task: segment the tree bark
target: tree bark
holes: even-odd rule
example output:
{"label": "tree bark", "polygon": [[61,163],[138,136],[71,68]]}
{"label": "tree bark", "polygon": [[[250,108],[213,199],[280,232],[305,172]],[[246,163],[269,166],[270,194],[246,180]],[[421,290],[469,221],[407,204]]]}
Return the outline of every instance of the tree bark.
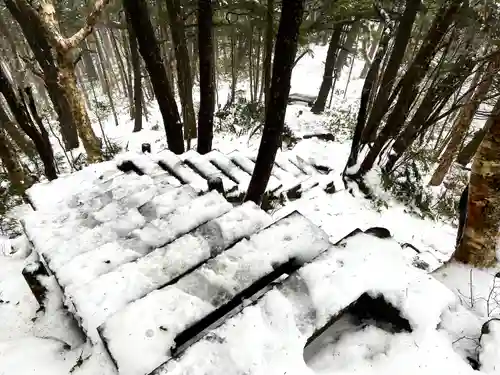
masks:
{"label": "tree bark", "polygon": [[123,0],[123,4],[128,18],[134,30],[138,42],[139,50],[145,62],[153,87],[154,92],[162,114],[169,149],[176,154],[180,154],[184,152],[184,145],[182,133],[182,126],[171,84],[168,79],[162,59],[161,55],[148,12],[147,3],[145,0]]}
{"label": "tree bark", "polygon": [[133,90],[134,104],[134,108],[133,112],[134,116],[134,125],[133,132],[138,132],[142,130],[142,82],[140,58],[137,44],[137,40],[135,35],[134,30],[130,22],[127,22],[129,37],[130,53],[133,73],[134,81]]}
{"label": "tree bark", "polygon": [[[372,40],[369,51],[364,50],[363,55],[364,60],[365,58],[365,63],[363,67],[362,71],[360,75],[360,78],[365,79],[367,76],[370,67],[372,63],[372,59],[374,56],[377,50],[380,38],[383,36],[381,34],[379,40]],[[383,27],[381,23],[380,22],[377,26],[375,33],[376,31],[377,35],[380,31],[381,32]]]}
{"label": "tree bark", "polygon": [[358,113],[357,122],[353,137],[350,154],[346,166],[346,170],[356,164],[358,160],[358,157],[361,144],[361,139],[366,120],[366,116],[370,100],[379,72],[381,63],[386,53],[390,38],[390,30],[386,29],[382,33],[378,49],[370,68],[367,73],[365,81],[362,90],[359,112]]}
{"label": "tree bark", "polygon": [[470,179],[466,222],[462,237],[453,256],[455,260],[480,268],[493,266],[497,263],[496,252],[499,237],[500,217],[500,191],[498,187],[500,183],[500,115],[496,113],[492,120],[492,125],[480,146],[473,162],[471,175]]}
{"label": "tree bark", "polygon": [[270,92],[271,96],[265,122],[261,141],[255,167],[246,196],[245,201],[251,200],[257,204],[261,203],[274,163],[284,126],[284,122],[294,60],[296,55],[299,30],[302,20],[304,9],[304,0],[288,0],[282,3],[282,10],[275,50],[275,57],[273,65],[273,74]]}
{"label": "tree bark", "polygon": [[390,172],[403,154],[413,143],[421,132],[428,128],[432,124],[429,120],[434,110],[440,102],[447,102],[453,94],[454,91],[459,90],[465,80],[471,73],[476,63],[471,56],[462,56],[457,62],[452,70],[442,79],[436,84],[430,87],[408,125],[404,130],[397,138],[392,147],[392,151],[389,155],[388,160],[384,169]]}
{"label": "tree bark", "polygon": [[389,100],[395,83],[400,66],[403,61],[406,49],[411,36],[412,28],[421,4],[421,0],[407,0],[404,12],[399,22],[393,49],[388,62],[387,67],[383,75],[380,83],[380,87],[372,108],[363,137],[363,143],[367,143],[374,140],[376,135],[376,131],[384,115],[391,104]]}
{"label": "tree bark", "polygon": [[0,94],[1,92],[20,126],[33,142],[37,150],[44,165],[45,176],[50,180],[57,179],[57,174],[54,159],[53,151],[50,143],[47,144],[41,134],[34,125],[24,101],[20,101],[3,68],[0,63]]}
{"label": "tree bark", "polygon": [[343,31],[344,23],[338,23],[335,27],[332,35],[330,41],[328,49],[325,63],[323,79],[320,88],[318,95],[314,104],[311,110],[314,113],[320,113],[324,111],[326,105],[326,101],[329,93],[332,87],[335,63],[340,47],[340,41]]}
{"label": "tree bark", "polygon": [[22,195],[29,186],[29,182],[25,175],[24,171],[20,162],[16,156],[13,145],[12,143],[3,129],[0,129],[0,159],[7,172],[10,181],[14,189],[17,194]]}
{"label": "tree bark", "polygon": [[269,92],[271,84],[272,60],[273,45],[274,35],[274,0],[267,0],[266,20],[265,37],[265,42],[263,68],[263,86],[265,105],[265,110],[267,113],[268,104],[267,104],[270,97],[270,92]]}
{"label": "tree bark", "polygon": [[490,62],[486,73],[471,98],[461,109],[453,128],[453,134],[447,146],[440,159],[439,164],[433,174],[429,183],[430,186],[437,186],[441,184],[458,153],[459,149],[465,138],[468,129],[480,104],[484,99],[493,82],[493,78],[500,68],[500,58],[496,57],[495,61]]}
{"label": "tree bark", "polygon": [[207,153],[212,150],[213,130],[213,121],[215,106],[215,84],[214,79],[215,75],[214,62],[214,52],[212,36],[213,34],[213,17],[212,0],[198,0],[198,37],[200,82],[200,104],[198,120],[198,140],[197,151],[201,154]]}
{"label": "tree bark", "polygon": [[[35,8],[25,0],[6,0],[5,2],[9,10],[19,23],[40,65],[44,70],[46,84],[50,92],[52,86],[54,99],[59,103],[56,108],[63,112],[60,121],[62,125],[61,129],[67,133],[65,138],[75,136],[65,127],[70,126],[63,121],[68,120],[77,131],[85,148],[89,162],[97,162],[103,160],[100,148],[100,143],[93,131],[85,106],[84,99],[76,84],[74,50],[92,32],[93,28],[104,8],[110,0],[99,0],[94,4],[94,8],[86,17],[83,27],[69,38],[64,37],[60,31],[54,8],[50,0],[41,3]],[[52,47],[56,56],[54,61]],[[73,138],[73,144],[79,144]]]}
{"label": "tree bark", "polygon": [[192,94],[193,81],[189,54],[187,47],[182,10],[181,11],[180,0],[166,0],[167,8],[170,24],[170,28],[175,52],[177,72],[178,79],[177,80],[182,109],[182,113],[184,125],[184,137],[190,144],[190,140],[196,138],[196,119],[194,109]]}
{"label": "tree bark", "polygon": [[356,42],[360,27],[360,22],[354,22],[350,27],[342,47],[338,53],[338,57],[335,62],[335,68],[334,70],[337,76],[340,77],[342,70],[347,64],[347,59],[350,54],[355,55],[357,50]]}
{"label": "tree bark", "polygon": [[[463,0],[455,0],[449,5],[445,4],[438,12],[434,21],[415,58],[401,81],[398,100],[388,119],[386,124],[372,146],[372,147],[363,161],[357,174],[361,176],[365,174],[372,168],[378,155],[391,136],[397,134],[403,125],[411,105],[416,96],[418,87],[425,75],[432,59],[436,52],[441,41],[454,19],[454,15],[459,12]],[[375,103],[372,108],[375,108]]]}
{"label": "tree bark", "polygon": [[484,127],[476,132],[468,144],[462,149],[457,157],[457,162],[462,165],[465,166],[469,164],[473,158],[485,136],[493,124],[495,116],[500,115],[500,96],[496,102],[488,118]]}
{"label": "tree bark", "polygon": [[9,118],[9,116],[2,105],[0,105],[0,126],[4,128],[9,136],[12,140],[20,149],[23,152],[31,159],[33,160],[35,156],[35,147],[32,141],[23,134],[14,121]]}

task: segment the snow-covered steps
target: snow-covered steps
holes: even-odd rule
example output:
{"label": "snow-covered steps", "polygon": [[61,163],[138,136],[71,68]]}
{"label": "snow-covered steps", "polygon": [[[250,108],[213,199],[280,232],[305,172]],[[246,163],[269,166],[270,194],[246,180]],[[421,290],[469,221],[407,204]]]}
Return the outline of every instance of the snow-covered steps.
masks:
{"label": "snow-covered steps", "polygon": [[[205,263],[173,284],[157,290],[130,304],[107,319],[99,328],[100,334],[121,374],[141,375],[148,374],[170,358],[176,341],[185,330],[211,314],[232,304],[235,300],[239,303],[246,290],[291,260],[300,265],[312,259],[331,246],[325,233],[298,213],[293,213],[247,239],[241,241],[231,248]],[[131,352],[140,353],[141,360],[137,361],[137,356],[131,356]]]}
{"label": "snow-covered steps", "polygon": [[181,182],[175,174],[169,173],[163,168],[147,154],[142,154],[130,152],[121,154],[116,157],[116,164],[119,169],[126,163],[131,163],[135,168],[130,171],[139,174],[146,174],[153,177],[156,176],[161,176],[165,179],[173,186],[180,186]]}
{"label": "snow-covered steps", "polygon": [[[372,358],[379,353],[383,360],[393,362],[398,358],[416,354],[422,358],[424,367],[430,350],[442,350],[443,345],[448,345],[449,339],[438,335],[432,336],[446,311],[450,310],[458,301],[452,291],[425,273],[408,265],[395,242],[361,234],[347,240],[344,248],[332,248],[298,270],[262,296],[256,303],[248,306],[213,330],[179,356],[172,358],[154,371],[154,375],[205,374],[304,374],[341,372],[351,363],[361,369],[376,366],[379,362],[360,362],[365,353]],[[352,332],[346,331],[346,324],[340,320],[346,312],[370,299],[380,302],[382,298],[400,316],[394,317],[402,322],[403,334],[384,331],[368,320],[364,321],[366,328]],[[336,322],[343,324],[344,335],[341,344],[335,334]],[[351,355],[362,350],[360,358]],[[400,370],[403,362],[394,367]],[[315,362],[323,368],[315,367]],[[392,349],[387,351],[388,344]]]}
{"label": "snow-covered steps", "polygon": [[217,191],[212,191],[208,193],[188,202],[188,203],[177,208],[169,214],[154,220],[143,227],[131,233],[150,246],[157,247],[163,246],[168,243],[208,221],[222,215],[230,210],[233,206],[221,195]]}
{"label": "snow-covered steps", "polygon": [[159,166],[173,175],[184,184],[188,184],[196,190],[200,192],[204,192],[208,191],[208,185],[206,180],[192,169],[184,164],[180,158],[169,150],[164,150],[159,153],[153,155],[153,157],[159,165]]}
{"label": "snow-covered steps", "polygon": [[[121,260],[122,265],[107,273],[103,273],[102,252],[95,252],[96,262],[86,269],[83,268],[79,271],[97,276],[86,283],[76,282],[66,290],[66,294],[78,312],[83,327],[92,336],[95,330],[105,319],[131,302],[146,295],[154,290],[173,282],[182,275],[188,272],[209,258],[217,255],[236,242],[258,231],[271,223],[271,217],[251,202],[247,202],[223,215],[200,226],[195,230],[183,236],[163,247],[156,249],[145,256],[140,258],[131,251],[126,252],[119,248],[112,248],[107,249],[106,259],[111,259],[111,263],[117,264],[117,259]],[[73,267],[71,271],[78,272],[77,268]],[[99,271],[101,276],[97,277]]]}
{"label": "snow-covered steps", "polygon": [[[242,154],[236,151],[228,155],[232,162],[238,166],[243,170],[249,174],[252,175],[255,167],[255,163],[251,160]],[[269,180],[268,185],[267,191],[271,192],[275,192],[285,184],[288,183],[288,179],[281,181],[272,173]]]}

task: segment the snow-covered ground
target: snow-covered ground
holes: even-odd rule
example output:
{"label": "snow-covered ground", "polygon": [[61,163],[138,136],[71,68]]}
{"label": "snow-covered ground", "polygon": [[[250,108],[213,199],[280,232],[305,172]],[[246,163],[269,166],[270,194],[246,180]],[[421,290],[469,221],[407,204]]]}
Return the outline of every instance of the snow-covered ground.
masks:
{"label": "snow-covered ground", "polygon": [[[407,208],[385,196],[389,207],[378,207],[361,197],[344,190],[340,178],[349,150],[349,139],[339,131],[336,142],[326,142],[315,139],[301,140],[292,151],[301,158],[332,169],[339,189],[335,194],[326,194],[321,188],[310,190],[301,198],[272,213],[274,220],[296,210],[323,229],[334,243],[356,228],[365,229],[376,226],[388,228],[395,240],[379,240],[364,235],[349,242],[344,249],[330,252],[319,262],[305,267],[299,275],[311,290],[310,295],[314,303],[324,307],[323,314],[306,328],[297,326],[293,317],[305,312],[296,310],[300,303],[288,294],[286,287],[275,290],[215,331],[214,336],[224,338],[226,345],[218,346],[218,340],[205,340],[194,346],[178,361],[167,368],[168,372],[183,374],[251,374],[421,374],[468,374],[474,372],[465,357],[481,361],[481,374],[500,374],[500,324],[492,320],[488,330],[480,330],[484,322],[500,316],[497,300],[497,269],[479,270],[455,264],[439,267],[453,252],[456,230],[450,224],[411,216]],[[93,346],[83,341],[71,318],[62,307],[60,291],[49,277],[46,281],[49,289],[49,303],[45,312],[37,312],[38,305],[21,275],[22,268],[33,258],[25,236],[12,240],[2,240],[0,251],[0,375],[37,374],[78,374],[83,375],[116,374],[108,355],[100,344]],[[304,346],[311,329],[325,323],[330,313],[366,288],[387,292],[386,296],[416,328],[410,333],[393,334],[372,325],[363,328],[349,326],[335,328],[346,332],[338,338],[329,331],[304,351]],[[120,111],[120,126],[116,127],[111,117],[104,122],[106,135],[113,141],[130,150],[139,150],[142,142],[151,142],[154,153],[166,148],[163,126],[155,106],[151,104],[148,121],[140,133],[132,134],[133,125],[125,110]],[[326,48],[315,46],[313,56],[305,56],[294,70],[291,92],[315,95],[321,82]],[[312,115],[306,106],[295,104],[288,107],[286,123],[297,136],[337,129],[328,116]],[[256,153],[260,137],[238,137],[233,134],[220,133],[215,136],[214,147],[225,153],[237,150],[247,153]],[[355,112],[362,84],[358,77],[363,64],[357,60],[345,100],[343,94],[335,95],[333,101],[335,107]],[[432,275],[411,266],[411,256],[397,244],[412,243],[420,252],[419,259],[427,263],[430,270],[436,270]],[[47,197],[47,207],[65,198],[62,191],[59,197]],[[336,87],[341,90],[346,87],[347,74],[343,74]],[[263,352],[252,351],[253,346],[267,349]],[[224,87],[220,95],[222,102],[227,95]],[[259,332],[270,340],[261,343]],[[128,353],[140,361],[140,353]],[[15,215],[22,215],[24,208],[18,208]]]}

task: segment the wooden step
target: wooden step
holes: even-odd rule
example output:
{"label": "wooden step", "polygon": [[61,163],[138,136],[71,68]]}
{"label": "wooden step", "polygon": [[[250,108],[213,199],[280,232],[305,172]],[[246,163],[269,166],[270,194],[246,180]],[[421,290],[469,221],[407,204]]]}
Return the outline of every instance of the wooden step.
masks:
{"label": "wooden step", "polygon": [[289,160],[288,156],[289,155],[284,153],[278,152],[275,159],[275,164],[276,164],[281,168],[289,173],[290,173],[296,177],[300,177],[301,176],[305,173]]}
{"label": "wooden step", "polygon": [[181,155],[181,158],[184,162],[186,164],[207,180],[213,178],[221,178],[225,192],[228,193],[232,192],[233,190],[237,188],[237,184],[232,180],[225,175],[217,168],[200,154],[193,150],[191,150]]}
{"label": "wooden step", "polygon": [[271,217],[251,202],[247,202],[223,215],[202,225],[192,232],[181,237],[166,246],[155,250],[134,262],[124,264],[114,270],[99,277],[80,287],[75,287],[67,291],[82,318],[86,322],[85,326],[89,331],[98,327],[105,319],[131,302],[138,299],[155,290],[173,282],[180,277],[208,259],[217,255],[239,240],[256,232],[271,223]]}
{"label": "wooden step", "polygon": [[[76,256],[64,265],[58,272],[58,278],[59,282],[62,286],[66,287],[72,284],[79,286],[94,279],[100,275],[106,273],[122,264],[135,260],[153,250],[153,247],[145,244],[138,238],[133,237],[131,238],[120,238],[114,242],[107,243],[102,246]],[[197,196],[196,192],[190,186],[186,185],[179,188],[174,189],[162,195],[156,197],[145,205],[139,208],[139,212],[145,217],[146,221],[150,221],[157,218],[165,217],[172,212],[178,207],[186,205]]]}
{"label": "wooden step", "polygon": [[191,201],[187,204],[179,207],[169,214],[164,217],[160,217],[145,225],[144,227],[133,232],[133,235],[139,238],[145,243],[151,246],[156,247],[163,246],[200,225],[229,211],[233,206],[223,198],[224,197],[215,191],[212,191]]}
{"label": "wooden step", "polygon": [[228,158],[217,150],[213,150],[205,155],[205,158],[208,160],[219,169],[228,177],[238,184],[240,192],[246,192],[251,178],[251,175],[244,171],[238,166],[235,164]]}
{"label": "wooden step", "polygon": [[310,175],[314,175],[318,173],[316,169],[311,165],[306,162],[300,157],[296,155],[289,155],[289,161],[299,169],[305,174]]}
{"label": "wooden step", "polygon": [[[238,152],[232,152],[228,156],[232,162],[238,166],[243,170],[249,174],[252,175],[255,167],[255,163],[251,160],[242,154]],[[266,192],[275,192],[283,186],[283,182],[282,182],[273,175],[271,175],[268,184],[266,188]]]}
{"label": "wooden step", "polygon": [[[309,261],[331,246],[325,233],[298,213],[295,212],[246,240],[241,241],[237,244],[182,278],[176,283],[151,293],[108,318],[104,324],[99,327],[100,334],[114,362],[121,372],[133,375],[143,375],[148,374],[171,357],[174,341],[180,333],[216,310],[231,302],[235,296],[282,265],[294,259],[299,263]],[[132,350],[137,353],[148,353],[139,361],[127,355]]]}
{"label": "wooden step", "polygon": [[[129,152],[128,153],[120,154],[116,159],[117,165],[127,161],[131,162],[145,174],[152,176],[162,175],[167,179],[166,171],[156,162],[152,159],[149,155]],[[180,184],[179,180],[174,174],[169,174],[170,176],[168,179],[170,184],[173,186],[179,186]]]}
{"label": "wooden step", "polygon": [[162,168],[167,171],[178,179],[184,184],[188,184],[193,187],[196,191],[200,192],[204,192],[208,191],[208,185],[206,180],[192,169],[183,163],[181,159],[175,154],[168,150],[164,150],[159,153],[152,156]]}

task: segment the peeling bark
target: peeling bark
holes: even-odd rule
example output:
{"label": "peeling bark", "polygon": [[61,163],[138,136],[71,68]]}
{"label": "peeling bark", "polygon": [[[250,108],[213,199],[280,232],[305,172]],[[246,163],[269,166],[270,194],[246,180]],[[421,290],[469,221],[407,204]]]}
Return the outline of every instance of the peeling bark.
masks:
{"label": "peeling bark", "polygon": [[461,240],[453,257],[455,260],[478,267],[491,267],[497,263],[496,250],[499,238],[500,214],[500,114],[493,114],[492,125],[481,144],[473,162],[470,180],[466,223]]}

